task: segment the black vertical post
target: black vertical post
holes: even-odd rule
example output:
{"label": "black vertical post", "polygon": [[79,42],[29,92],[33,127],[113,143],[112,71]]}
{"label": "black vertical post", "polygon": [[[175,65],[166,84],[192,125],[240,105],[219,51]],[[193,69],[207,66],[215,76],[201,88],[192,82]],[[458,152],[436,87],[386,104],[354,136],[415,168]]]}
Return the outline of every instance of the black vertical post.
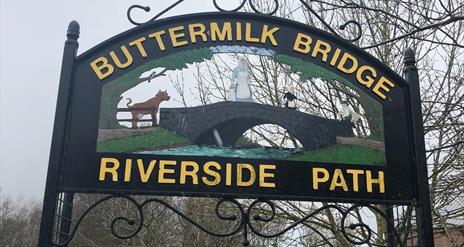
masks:
{"label": "black vertical post", "polygon": [[396,246],[395,231],[395,221],[393,209],[393,205],[385,205],[386,209],[387,223],[387,246],[392,247]]}
{"label": "black vertical post", "polygon": [[431,204],[429,190],[427,164],[425,150],[424,132],[422,118],[422,112],[420,94],[420,89],[418,71],[416,64],[414,51],[410,48],[405,50],[404,57],[404,68],[405,78],[408,82],[410,87],[410,100],[412,119],[412,125],[414,137],[414,144],[415,150],[414,157],[416,162],[418,194],[418,204],[416,208],[416,215],[418,239],[418,246],[425,247],[434,247],[434,241],[433,226],[431,212]]}
{"label": "black vertical post", "polygon": [[72,76],[74,61],[76,56],[78,45],[77,39],[79,38],[79,25],[76,21],[72,21],[68,27],[67,34],[67,38],[64,49],[57,101],[52,139],[47,177],[43,205],[39,241],[39,246],[47,247],[52,246],[52,240],[53,234],[55,213],[57,208],[58,192],[58,187],[60,179],[60,172],[64,154],[68,121],[68,117],[70,106],[70,101],[72,85]]}
{"label": "black vertical post", "polygon": [[56,242],[61,243],[65,243],[68,239],[70,234],[70,230],[72,222],[72,215],[73,203],[74,193],[61,193],[60,192],[58,202],[59,200],[56,218],[57,216],[55,225],[57,233],[55,237]]}

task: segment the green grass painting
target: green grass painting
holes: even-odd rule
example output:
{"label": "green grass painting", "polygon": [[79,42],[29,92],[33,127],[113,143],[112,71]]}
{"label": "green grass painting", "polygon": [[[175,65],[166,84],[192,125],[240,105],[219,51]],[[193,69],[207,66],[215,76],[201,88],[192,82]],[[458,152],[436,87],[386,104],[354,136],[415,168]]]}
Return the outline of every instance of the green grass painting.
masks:
{"label": "green grass painting", "polygon": [[337,144],[332,146],[320,149],[314,150],[305,151],[302,153],[296,154],[288,158],[291,160],[304,161],[322,162],[341,163],[361,164],[380,165],[385,165],[385,153],[382,151],[366,147],[351,145],[347,145]]}
{"label": "green grass painting", "polygon": [[158,127],[155,131],[149,133],[128,137],[118,138],[105,141],[98,143],[97,148],[97,152],[112,152],[116,153],[133,151],[142,148],[148,147],[153,148],[167,146],[172,146],[184,144],[188,143],[187,139],[181,137],[170,131]]}

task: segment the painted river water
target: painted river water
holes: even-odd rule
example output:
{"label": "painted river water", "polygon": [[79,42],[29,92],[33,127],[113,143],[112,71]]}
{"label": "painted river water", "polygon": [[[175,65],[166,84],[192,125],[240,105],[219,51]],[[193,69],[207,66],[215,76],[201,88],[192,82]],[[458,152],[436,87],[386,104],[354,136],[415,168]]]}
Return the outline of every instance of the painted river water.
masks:
{"label": "painted river water", "polygon": [[192,146],[187,146],[169,149],[152,151],[144,151],[139,153],[151,154],[166,155],[175,155],[198,156],[209,156],[232,157],[248,158],[265,159],[283,159],[297,153],[302,151],[298,149],[284,148],[259,147],[241,148],[219,147],[190,145]]}

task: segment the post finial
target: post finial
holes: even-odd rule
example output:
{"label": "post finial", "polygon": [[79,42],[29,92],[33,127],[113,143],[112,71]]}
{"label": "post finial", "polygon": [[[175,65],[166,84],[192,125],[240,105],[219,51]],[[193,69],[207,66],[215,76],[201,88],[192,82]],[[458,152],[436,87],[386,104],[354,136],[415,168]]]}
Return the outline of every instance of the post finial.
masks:
{"label": "post finial", "polygon": [[411,48],[407,48],[404,52],[404,72],[406,73],[409,71],[417,71],[416,63],[415,54],[414,50]]}
{"label": "post finial", "polygon": [[406,67],[408,66],[415,65],[416,62],[415,57],[415,53],[413,49],[411,48],[407,48],[404,52],[404,63]]}
{"label": "post finial", "polygon": [[74,20],[70,22],[68,26],[67,35],[68,41],[77,41],[78,37],[79,39],[80,30],[80,26],[78,22]]}

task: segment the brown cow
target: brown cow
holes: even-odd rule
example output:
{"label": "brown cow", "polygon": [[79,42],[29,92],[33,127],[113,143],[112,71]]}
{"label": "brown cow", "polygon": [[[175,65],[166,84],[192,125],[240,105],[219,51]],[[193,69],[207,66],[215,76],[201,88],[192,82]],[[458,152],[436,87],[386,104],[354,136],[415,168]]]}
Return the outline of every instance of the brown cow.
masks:
{"label": "brown cow", "polygon": [[129,109],[133,108],[138,110],[135,110],[131,111],[132,117],[132,128],[138,128],[137,124],[140,119],[144,116],[147,115],[151,115],[152,119],[153,126],[157,125],[157,120],[156,116],[159,109],[159,105],[164,101],[168,101],[170,100],[170,96],[168,95],[167,91],[162,91],[160,90],[155,97],[152,98],[144,102],[133,104],[135,105],[129,106],[132,102],[131,98],[127,98],[128,101],[127,106]]}

